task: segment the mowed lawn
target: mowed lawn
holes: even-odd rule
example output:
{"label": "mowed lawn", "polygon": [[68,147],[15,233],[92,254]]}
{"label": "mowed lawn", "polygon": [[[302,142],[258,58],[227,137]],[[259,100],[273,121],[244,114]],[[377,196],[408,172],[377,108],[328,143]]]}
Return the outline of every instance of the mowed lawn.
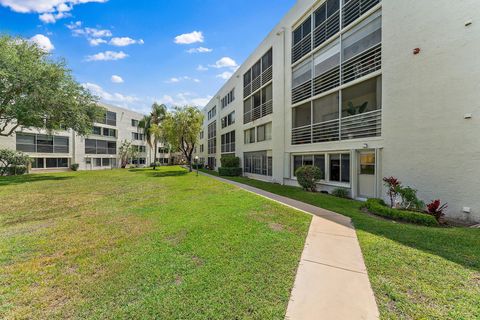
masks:
{"label": "mowed lawn", "polygon": [[295,275],[310,221],[310,216],[277,204],[204,176],[197,176],[177,167],[164,167],[160,169],[118,170],[42,174],[17,177],[0,178],[0,319],[59,319],[70,318],[117,319],[121,318],[136,319],[148,318],[169,319],[280,319],[284,317]]}
{"label": "mowed lawn", "polygon": [[432,228],[394,222],[367,215],[361,209],[362,203],[357,201],[342,199],[318,193],[306,192],[296,187],[283,186],[241,177],[230,179],[239,182],[340,213],[350,217],[355,227],[382,319],[480,319],[480,229],[458,228]]}

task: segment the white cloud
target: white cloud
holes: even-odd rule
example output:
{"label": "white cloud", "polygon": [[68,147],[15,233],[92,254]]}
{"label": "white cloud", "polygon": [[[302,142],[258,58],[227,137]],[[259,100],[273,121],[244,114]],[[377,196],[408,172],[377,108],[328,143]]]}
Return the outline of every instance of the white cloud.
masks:
{"label": "white cloud", "polygon": [[112,75],[111,78],[111,82],[116,83],[122,83],[124,82],[123,78],[117,75]]}
{"label": "white cloud", "polygon": [[103,3],[109,0],[0,0],[0,5],[7,7],[16,12],[23,13],[36,13],[40,14],[39,19],[45,23],[53,23],[60,19],[71,16],[68,12],[72,10],[75,5],[91,2]]}
{"label": "white cloud", "polygon": [[234,73],[226,71],[222,73],[217,75],[216,77],[219,78],[226,80],[230,79],[233,74]]}
{"label": "white cloud", "polygon": [[129,56],[128,55],[122,51],[118,52],[112,51],[104,51],[106,52],[101,52],[94,55],[87,56],[86,60],[89,61],[105,61],[120,60],[125,58]]}
{"label": "white cloud", "polygon": [[200,31],[192,31],[194,32],[179,35],[175,37],[174,42],[177,44],[191,44],[199,42],[202,43],[204,42],[204,37],[202,32]]}
{"label": "white cloud", "polygon": [[185,51],[188,53],[208,53],[213,51],[213,49],[204,47],[200,47],[196,48],[192,48]]}
{"label": "white cloud", "polygon": [[137,40],[127,37],[115,37],[111,39],[109,43],[110,45],[117,46],[121,47],[130,45],[135,44],[144,44],[144,41],[141,39]]}
{"label": "white cloud", "polygon": [[173,77],[166,81],[164,82],[169,83],[177,83],[181,81],[187,80],[188,81],[192,81],[196,83],[199,83],[200,81],[199,79],[190,77],[188,76],[184,76],[180,77]]}
{"label": "white cloud", "polygon": [[207,71],[208,69],[209,68],[202,66],[204,65],[197,65],[199,66],[195,69],[198,71]]}
{"label": "white cloud", "polygon": [[236,61],[229,57],[223,57],[217,61],[216,62],[214,65],[210,65],[210,67],[219,68],[229,68],[236,69],[238,66],[236,62]]}
{"label": "white cloud", "polygon": [[92,46],[97,46],[104,43],[107,43],[107,41],[101,38],[91,38],[93,39],[89,39],[89,44]]}
{"label": "white cloud", "polygon": [[106,29],[102,29],[92,28],[87,27],[82,29],[80,28],[73,28],[71,29],[74,36],[77,36],[84,35],[88,37],[95,38],[110,37],[112,36],[112,32],[110,30]]}
{"label": "white cloud", "polygon": [[70,22],[70,23],[66,25],[68,29],[72,30],[77,29],[78,29],[82,26],[82,22],[81,21],[77,21],[75,22]]}
{"label": "white cloud", "polygon": [[82,85],[87,89],[93,94],[99,97],[103,100],[108,102],[112,102],[119,103],[123,105],[126,105],[130,103],[138,102],[140,99],[134,96],[124,95],[120,93],[110,93],[106,91],[100,86],[96,84],[92,83],[83,83]]}
{"label": "white cloud", "polygon": [[38,34],[30,38],[30,42],[31,41],[37,44],[37,46],[44,50],[44,51],[49,52],[53,50],[55,48],[54,47],[49,38],[41,34]]}
{"label": "white cloud", "polygon": [[212,98],[212,96],[200,97],[191,94],[191,93],[186,92],[184,93],[179,93],[174,96],[170,95],[165,95],[160,99],[158,99],[160,103],[163,103],[167,105],[174,106],[185,106],[187,105],[199,107],[203,107],[208,104],[208,103]]}

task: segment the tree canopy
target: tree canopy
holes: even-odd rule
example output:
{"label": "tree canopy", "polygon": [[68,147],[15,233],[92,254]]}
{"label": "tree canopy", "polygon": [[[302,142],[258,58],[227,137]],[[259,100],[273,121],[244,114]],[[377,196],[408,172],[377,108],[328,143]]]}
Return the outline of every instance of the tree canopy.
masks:
{"label": "tree canopy", "polygon": [[8,136],[14,133],[18,127],[37,127],[49,130],[58,130],[73,129],[82,136],[91,132],[93,122],[105,111],[97,105],[97,98],[75,81],[71,73],[63,60],[53,60],[49,54],[35,44],[20,38],[15,38],[7,36],[0,36],[0,136]]}
{"label": "tree canopy", "polygon": [[144,116],[144,118],[139,122],[139,127],[143,129],[147,142],[154,151],[154,155],[153,168],[155,171],[157,160],[157,151],[158,143],[163,137],[163,130],[162,123],[165,119],[167,115],[167,107],[163,104],[160,105],[155,102],[152,106],[152,109],[149,115]]}
{"label": "tree canopy", "polygon": [[187,160],[190,165],[190,169],[191,171],[192,159],[192,155],[199,137],[199,134],[202,128],[203,119],[203,115],[199,109],[191,106],[187,106],[183,107],[176,107],[172,112],[168,113],[164,123],[164,130],[165,138],[172,148],[180,150]]}

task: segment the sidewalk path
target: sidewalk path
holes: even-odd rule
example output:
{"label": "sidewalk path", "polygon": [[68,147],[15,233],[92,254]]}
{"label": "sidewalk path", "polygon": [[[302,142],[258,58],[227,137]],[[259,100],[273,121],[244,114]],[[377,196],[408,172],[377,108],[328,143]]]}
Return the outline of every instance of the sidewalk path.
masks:
{"label": "sidewalk path", "polygon": [[313,215],[303,252],[301,258],[286,314],[286,320],[333,319],[340,320],[369,319],[379,319],[379,313],[370,283],[357,237],[350,218],[321,208],[246,185],[214,176],[208,175],[213,178],[302,211]]}

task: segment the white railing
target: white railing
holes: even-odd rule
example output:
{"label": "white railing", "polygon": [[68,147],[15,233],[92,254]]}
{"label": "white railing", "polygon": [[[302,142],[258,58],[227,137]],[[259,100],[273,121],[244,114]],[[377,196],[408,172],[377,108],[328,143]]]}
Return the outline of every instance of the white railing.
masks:
{"label": "white railing", "polygon": [[316,48],[327,40],[331,37],[336,34],[340,31],[340,9],[338,11],[331,15],[327,20],[323,22],[318,26],[315,29],[313,33],[314,40],[313,47]]}
{"label": "white railing", "polygon": [[344,117],[340,119],[331,120],[311,125],[308,125],[292,129],[292,137],[291,141],[292,145],[316,143],[354,139],[381,136],[381,109],[367,112],[361,114]]}
{"label": "white railing", "polygon": [[359,54],[344,62],[342,66],[342,83],[347,83],[354,80],[381,69],[381,43],[376,45]]}
{"label": "white railing", "polygon": [[361,16],[380,2],[380,0],[349,0],[343,7],[343,11],[342,18],[343,16],[342,27],[344,28],[353,22]]}
{"label": "white railing", "polygon": [[292,63],[294,63],[299,60],[305,55],[311,51],[312,50],[312,46],[311,33],[310,34],[306,36],[299,42],[292,47]]}
{"label": "white railing", "polygon": [[245,113],[244,114],[244,124],[245,124],[263,117],[273,112],[273,102],[274,101],[270,100],[259,106],[255,107],[251,110]]}

